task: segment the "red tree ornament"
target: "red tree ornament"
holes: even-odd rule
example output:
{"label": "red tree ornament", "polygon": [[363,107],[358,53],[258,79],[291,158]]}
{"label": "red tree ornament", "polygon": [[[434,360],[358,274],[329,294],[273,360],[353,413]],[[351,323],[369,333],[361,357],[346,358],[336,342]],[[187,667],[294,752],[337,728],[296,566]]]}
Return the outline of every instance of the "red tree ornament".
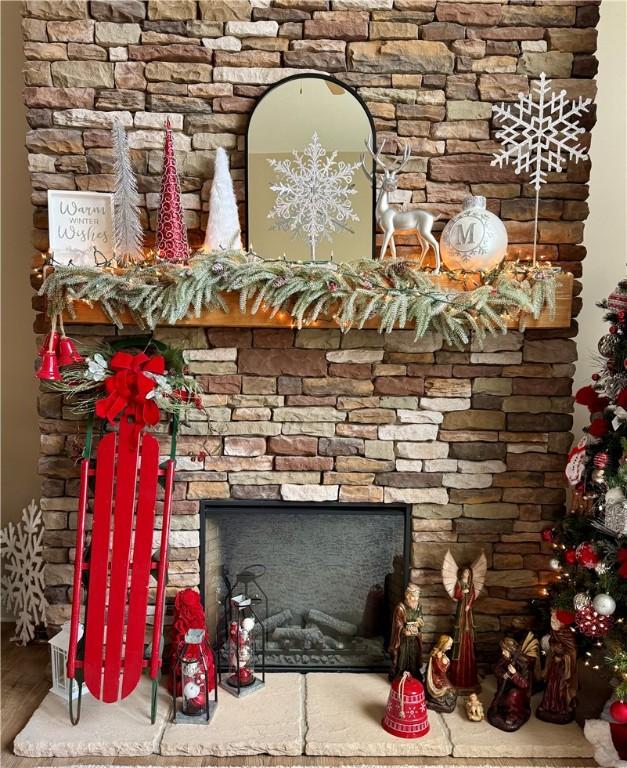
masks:
{"label": "red tree ornament", "polygon": [[627,701],[617,700],[610,705],[609,714],[614,720],[620,724],[627,724]]}
{"label": "red tree ornament", "polygon": [[541,531],[541,537],[543,541],[551,543],[554,539],[554,530],[551,526],[546,528]]}
{"label": "red tree ornament", "polygon": [[592,421],[588,427],[588,431],[591,436],[600,438],[605,436],[609,430],[610,426],[609,422],[602,418],[597,418]]}
{"label": "red tree ornament", "polygon": [[574,548],[569,548],[571,549],[566,550],[564,554],[564,558],[565,562],[569,565],[574,565],[577,560],[576,552]]}
{"label": "red tree ornament", "polygon": [[157,229],[157,249],[159,258],[172,262],[181,263],[187,263],[189,256],[189,247],[182,209],[180,188],[174,152],[171,128],[168,120],[166,124],[166,130],[161,187],[161,193]]}
{"label": "red tree ornament", "polygon": [[587,637],[592,638],[601,638],[605,636],[613,626],[613,619],[609,616],[604,616],[596,612],[591,603],[576,612],[576,625],[580,632]]}
{"label": "red tree ornament", "polygon": [[583,542],[578,545],[575,551],[577,562],[585,568],[592,569],[598,564],[600,558],[593,543],[589,542]]}

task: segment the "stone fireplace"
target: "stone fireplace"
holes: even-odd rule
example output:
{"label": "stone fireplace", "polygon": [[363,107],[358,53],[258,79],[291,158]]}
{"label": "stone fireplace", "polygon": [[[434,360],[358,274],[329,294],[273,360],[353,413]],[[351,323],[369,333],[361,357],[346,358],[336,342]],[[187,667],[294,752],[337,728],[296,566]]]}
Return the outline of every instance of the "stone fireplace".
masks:
{"label": "stone fireplace", "polygon": [[[268,4],[236,0],[94,2],[29,0],[24,4],[25,76],[35,247],[48,248],[46,205],[47,189],[110,191],[113,183],[110,127],[116,115],[126,125],[138,175],[146,229],[155,231],[164,116],[169,115],[175,137],[187,228],[192,246],[202,243],[216,146],[228,148],[239,204],[244,205],[244,132],[254,101],[275,81],[313,66],[356,89],[373,115],[378,136],[395,152],[399,135],[411,142],[413,157],[402,176],[393,202],[419,204],[440,216],[440,228],[468,194],[483,195],[508,228],[510,260],[529,258],[533,239],[533,190],[510,168],[491,168],[488,157],[496,149],[490,117],[492,104],[527,90],[543,71],[572,98],[595,95],[597,2],[480,3],[433,0],[278,0]],[[489,567],[485,591],[475,608],[478,655],[487,662],[503,634],[532,624],[530,601],[539,596],[550,575],[548,547],[538,534],[561,510],[565,496],[562,474],[571,441],[572,383],[576,328],[518,331],[490,338],[483,349],[474,341],[461,351],[447,348],[436,333],[415,342],[413,331],[351,331],[256,327],[252,317],[247,328],[181,326],[157,329],[156,337],[184,349],[190,372],[202,381],[206,413],[181,426],[173,509],[168,600],[182,587],[201,585],[201,503],[307,504],[327,515],[354,504],[409,509],[409,578],[421,585],[428,645],[438,633],[451,630],[453,607],[441,584],[440,567],[447,548],[462,563],[485,551]],[[59,396],[42,391],[40,398],[42,505],[44,511],[49,626],[56,627],[69,618],[79,473],[76,460],[86,426]],[[550,179],[540,199],[539,254],[580,278],[589,163],[581,163]],[[91,343],[137,329],[67,324],[70,335]],[[576,281],[573,314],[580,308]],[[42,313],[34,329],[46,330]]]}
{"label": "stone fireplace", "polygon": [[410,558],[411,512],[409,505],[362,504],[323,502],[230,501],[201,503],[201,593],[208,611],[212,636],[222,637],[227,633],[216,608],[230,595],[242,594],[256,601],[255,608],[261,620],[258,632],[265,631],[266,665],[269,669],[314,671],[373,670],[386,669],[385,650],[389,643],[389,627],[394,606],[401,599],[408,576]]}
{"label": "stone fireplace", "polygon": [[[561,331],[512,332],[490,339],[481,352],[476,344],[463,351],[449,350],[435,334],[415,343],[412,331],[396,331],[383,337],[375,331],[268,329],[178,328],[157,330],[157,336],[184,348],[190,371],[203,383],[206,414],[180,426],[170,552],[169,599],[182,587],[201,585],[200,561],[214,548],[213,566],[223,565],[210,538],[201,534],[200,506],[223,509],[222,526],[232,525],[231,534],[247,524],[228,512],[228,504],[248,502],[257,513],[285,502],[320,510],[329,518],[354,505],[375,505],[378,510],[409,507],[409,577],[422,586],[426,645],[439,633],[451,630],[453,607],[441,584],[440,568],[445,551],[450,548],[458,562],[472,561],[483,549],[489,566],[485,592],[475,607],[478,654],[483,661],[491,656],[502,633],[521,629],[533,623],[529,601],[539,596],[550,574],[549,551],[538,534],[562,508],[565,492],[561,475],[571,440],[571,382],[576,345]],[[50,625],[58,625],[68,617],[78,489],[78,468],[71,456],[84,427],[57,394],[40,394],[46,548]],[[87,341],[116,332],[111,327],[75,326],[72,334]],[[232,564],[232,573],[262,559],[243,560]],[[351,551],[346,552],[346,579],[350,576]],[[163,454],[169,449],[169,436],[162,435]],[[269,613],[284,610],[278,602]],[[293,622],[306,626],[306,616]]]}

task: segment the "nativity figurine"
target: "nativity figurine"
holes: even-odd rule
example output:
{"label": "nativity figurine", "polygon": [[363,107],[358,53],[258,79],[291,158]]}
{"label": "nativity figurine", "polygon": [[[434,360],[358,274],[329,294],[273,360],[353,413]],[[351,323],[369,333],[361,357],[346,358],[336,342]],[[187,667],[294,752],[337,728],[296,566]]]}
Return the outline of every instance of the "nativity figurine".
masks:
{"label": "nativity figurine", "polygon": [[501,656],[496,665],[495,670],[497,689],[487,714],[487,721],[495,727],[506,732],[514,732],[527,722],[531,714],[530,702],[533,679],[534,662],[539,658],[539,643],[532,633],[528,633],[522,645],[509,636],[500,642]]}
{"label": "nativity figurine", "polygon": [[450,597],[457,602],[451,663],[448,677],[460,694],[467,694],[481,690],[475,661],[473,606],[483,588],[487,569],[487,561],[483,551],[470,567],[459,568],[449,549],[445,555],[442,568],[442,577],[444,586]]}
{"label": "nativity figurine", "polygon": [[455,709],[457,698],[457,691],[450,681],[447,675],[450,663],[447,653],[453,645],[453,639],[447,635],[441,635],[431,652],[426,670],[426,691],[427,707],[433,711],[449,713]]}
{"label": "nativity figurine", "polygon": [[465,702],[465,709],[468,720],[474,722],[481,722],[485,718],[483,705],[476,693],[471,693],[467,698]]}
{"label": "nativity figurine", "polygon": [[577,688],[577,651],[575,635],[567,625],[561,623],[557,617],[556,610],[551,610],[551,630],[548,642],[549,646],[546,663],[543,673],[546,685],[541,702],[536,711],[536,716],[541,720],[558,724],[566,724],[572,721],[575,715]]}
{"label": "nativity figurine", "polygon": [[422,630],[424,623],[420,601],[420,588],[414,584],[409,584],[405,591],[403,601],[398,604],[393,612],[390,644],[388,649],[392,660],[392,666],[390,677],[392,679],[405,672],[409,672],[413,677],[422,682],[423,678],[421,673],[422,661]]}

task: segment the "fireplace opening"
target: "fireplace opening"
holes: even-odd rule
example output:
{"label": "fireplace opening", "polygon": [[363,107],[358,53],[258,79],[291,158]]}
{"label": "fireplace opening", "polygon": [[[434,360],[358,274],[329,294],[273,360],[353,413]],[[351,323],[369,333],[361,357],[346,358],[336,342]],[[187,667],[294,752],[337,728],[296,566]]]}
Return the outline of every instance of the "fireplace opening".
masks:
{"label": "fireplace opening", "polygon": [[387,647],[393,606],[399,601],[408,578],[411,534],[411,507],[404,505],[305,503],[258,501],[206,501],[201,503],[201,540],[200,557],[201,589],[211,634],[220,646],[225,630],[221,620],[223,603],[231,586],[238,584],[235,591],[258,599],[256,610],[261,619],[266,642],[266,669],[273,671],[382,671],[388,667]]}

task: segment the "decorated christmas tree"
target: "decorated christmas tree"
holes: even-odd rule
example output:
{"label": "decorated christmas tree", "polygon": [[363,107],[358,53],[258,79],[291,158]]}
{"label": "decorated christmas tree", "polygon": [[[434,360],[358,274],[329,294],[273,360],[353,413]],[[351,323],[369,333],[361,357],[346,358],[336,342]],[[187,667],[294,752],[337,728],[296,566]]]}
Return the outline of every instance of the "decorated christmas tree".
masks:
{"label": "decorated christmas tree", "polygon": [[554,526],[543,531],[542,538],[552,544],[555,554],[550,566],[557,572],[557,578],[548,590],[551,608],[558,610],[558,618],[577,632],[580,650],[589,664],[596,667],[605,661],[610,667],[616,683],[615,701],[610,710],[612,717],[619,722],[627,722],[627,657],[624,619],[627,612],[627,450],[627,279],[600,305],[610,328],[599,342],[598,371],[592,375],[592,383],[576,392],[576,402],[590,410],[590,421],[583,436],[570,452],[566,474],[573,491],[570,512]]}

